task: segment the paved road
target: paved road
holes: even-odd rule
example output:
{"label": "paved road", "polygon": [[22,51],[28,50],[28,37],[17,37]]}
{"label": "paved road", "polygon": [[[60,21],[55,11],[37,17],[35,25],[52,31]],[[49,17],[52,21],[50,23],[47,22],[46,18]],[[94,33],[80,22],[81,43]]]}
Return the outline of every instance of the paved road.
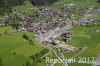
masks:
{"label": "paved road", "polygon": [[65,33],[67,29],[71,28],[71,24],[67,24],[66,26],[62,27],[58,27],[43,34],[40,34],[36,37],[37,41],[41,42],[44,41],[50,41],[50,39],[48,39],[52,37],[55,38],[62,34],[63,33]]}
{"label": "paved road", "polygon": [[[40,34],[36,36],[36,40],[40,42],[44,41],[48,41],[49,43],[50,39],[48,39],[52,37],[55,38],[62,34],[63,33],[65,33],[68,28],[69,30],[72,26],[72,22],[65,22],[67,23],[66,26],[62,27],[58,27],[47,32],[43,34]],[[60,54],[62,57],[61,59],[53,48],[49,46],[49,47],[54,53],[59,60],[66,66],[67,66],[69,65],[65,62],[67,61],[61,60],[63,58],[64,60],[64,56],[61,52]],[[91,14],[84,14],[86,15],[82,17],[84,18],[82,18],[77,22],[81,22],[84,21],[84,23],[86,19],[87,21],[89,17],[94,16]],[[88,12],[87,13],[91,11],[91,9],[86,11]],[[79,54],[85,50],[86,48],[84,50],[79,53],[77,54]],[[60,52],[59,46],[58,49]],[[48,55],[50,53],[45,54]],[[53,63],[52,66],[54,65]],[[73,56],[72,58],[74,58]],[[45,56],[45,55],[44,54],[44,56]],[[77,55],[76,54],[76,56],[77,56]]]}

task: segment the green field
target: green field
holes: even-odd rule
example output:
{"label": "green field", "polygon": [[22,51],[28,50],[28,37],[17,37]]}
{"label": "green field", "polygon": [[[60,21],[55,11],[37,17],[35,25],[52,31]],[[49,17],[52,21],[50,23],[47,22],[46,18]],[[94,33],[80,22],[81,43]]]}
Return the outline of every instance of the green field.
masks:
{"label": "green field", "polygon": [[[67,58],[71,58],[76,55],[78,56],[75,57],[75,59],[79,60],[79,57],[88,57],[86,58],[90,57],[88,58],[94,57],[96,60],[96,58],[99,54],[100,52],[99,47],[100,49],[100,32],[97,30],[100,30],[100,23],[95,24],[97,25],[91,24],[89,24],[85,26],[75,26],[70,29],[73,31],[73,36],[72,34],[71,40],[70,40],[67,42],[65,43],[76,47],[79,47],[84,44],[85,45],[87,46],[87,49],[86,49],[81,53],[78,55],[77,54],[81,51],[80,50],[72,52],[68,52],[64,53],[65,57]],[[72,63],[70,64],[69,62],[69,66],[91,66],[91,64],[87,64],[85,63],[86,64],[79,63],[81,64],[77,63]],[[62,40],[63,37],[59,37],[56,39]],[[59,66],[62,64],[57,64],[54,66]]]}
{"label": "green field", "polygon": [[43,48],[42,44],[38,43],[33,37],[32,39],[34,43],[35,44],[31,44],[31,42],[23,38],[23,34],[28,34],[32,37],[33,36],[34,38],[34,33],[27,32],[23,32],[11,33],[10,32],[6,34],[5,35],[5,31],[8,31],[12,28],[8,26],[6,27],[0,27],[0,33],[1,31],[0,40],[0,58],[3,66],[21,66],[27,62],[28,61],[33,60],[28,56],[33,56],[37,53],[39,53],[43,50],[45,46]]}
{"label": "green field", "polygon": [[95,15],[97,16],[89,17],[96,20],[100,20],[100,14]]}
{"label": "green field", "polygon": [[[76,59],[80,57],[95,57],[95,59],[100,52],[99,47],[100,49],[100,32],[96,32],[96,30],[100,30],[100,23],[96,24],[94,27],[94,25],[90,26],[91,25],[87,26],[76,26],[71,29],[73,32],[72,39],[66,43],[77,47],[78,47],[82,45],[83,44],[85,44],[87,47],[87,49],[77,56],[76,55]],[[66,53],[65,54],[66,57],[70,57],[70,58],[78,53],[78,51],[74,52],[70,52]],[[75,64],[75,65],[74,64],[74,62],[73,64],[69,64],[69,66],[73,66],[74,65],[74,66],[81,66],[79,65],[81,64],[76,63]],[[82,66],[91,66],[88,64],[85,65],[83,64],[80,65]]]}
{"label": "green field", "polygon": [[100,4],[95,1],[97,0],[63,0],[65,1],[60,2],[62,1],[59,1],[50,6],[47,7],[56,8],[68,7],[69,4],[73,4],[75,5],[69,7],[76,7],[89,6],[94,6],[94,5],[99,8],[100,8]]}
{"label": "green field", "polygon": [[5,33],[7,30],[7,32],[13,29],[13,28],[9,26],[4,26],[6,27],[0,27],[0,34]]}
{"label": "green field", "polygon": [[[28,61],[32,62],[32,59],[28,56],[34,56],[36,54],[40,53],[45,48],[50,49],[48,48],[42,44],[36,41],[34,37],[35,33],[29,32],[12,32],[12,29],[14,29],[10,26],[3,26],[5,27],[0,27],[0,66],[25,66]],[[97,32],[97,30],[100,30],[100,23],[99,23],[95,25],[79,26],[75,26],[71,29],[73,32],[72,39],[69,41],[65,43],[71,45],[78,47],[79,47],[83,44],[85,44],[87,47],[87,49],[76,57],[75,57],[76,59],[80,57],[97,57],[97,56],[100,52],[100,32]],[[43,6],[46,7],[57,9],[64,7],[68,7],[68,5],[70,4],[74,4],[73,6],[69,6],[70,7],[81,7],[85,5],[86,6],[93,6],[93,5],[99,8],[100,8],[100,4],[95,2],[95,0],[64,0],[64,2],[59,1],[49,6]],[[25,12],[27,16],[28,15],[34,15],[34,11],[36,8],[36,6],[32,5],[32,3],[28,1],[25,1],[25,4],[23,5],[16,6],[12,8],[13,13],[14,11],[18,11]],[[68,52],[64,53],[64,54],[66,58],[70,58],[77,54],[80,51],[75,51],[77,52]],[[76,20],[81,18],[80,14],[81,14],[84,12],[82,11],[78,12],[76,12],[72,15],[75,15],[75,18],[71,18],[71,20]],[[44,59],[39,60],[41,61],[35,63],[34,66],[45,66],[46,64]],[[85,64],[71,63],[73,64],[69,64],[69,66],[91,66],[91,64]],[[98,20],[100,19],[100,14],[97,15],[92,17],[90,17],[90,18]],[[53,53],[52,51],[48,56],[48,57],[52,58],[56,58],[56,57]],[[23,37],[24,34],[27,34],[29,38],[30,38],[32,42],[29,42],[31,41],[24,38]],[[63,37],[58,37],[59,40],[62,40]],[[55,64],[55,66],[61,66],[61,64]]]}
{"label": "green field", "polygon": [[31,2],[27,1],[26,0],[24,5],[15,6],[12,10],[13,11],[19,11],[24,12],[28,15],[33,15],[33,10],[37,9],[34,7],[36,6],[33,6]]}

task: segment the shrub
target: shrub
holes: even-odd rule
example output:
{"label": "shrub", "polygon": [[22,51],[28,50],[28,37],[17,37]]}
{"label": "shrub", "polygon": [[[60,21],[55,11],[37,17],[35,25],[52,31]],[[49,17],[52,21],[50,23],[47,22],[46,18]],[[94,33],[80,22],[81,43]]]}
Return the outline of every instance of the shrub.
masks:
{"label": "shrub", "polygon": [[31,42],[31,44],[34,44],[34,42],[32,38],[32,36],[31,38],[28,34],[24,34],[23,37],[24,38],[27,40]]}

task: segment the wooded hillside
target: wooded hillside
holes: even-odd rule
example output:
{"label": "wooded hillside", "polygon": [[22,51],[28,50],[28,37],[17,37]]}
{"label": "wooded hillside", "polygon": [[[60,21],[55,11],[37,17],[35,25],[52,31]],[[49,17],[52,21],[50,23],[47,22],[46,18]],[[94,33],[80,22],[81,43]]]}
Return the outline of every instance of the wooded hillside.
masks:
{"label": "wooded hillside", "polygon": [[24,0],[0,0],[0,15],[2,15],[6,13],[11,12],[11,8],[14,6],[18,5],[22,5],[24,2]]}

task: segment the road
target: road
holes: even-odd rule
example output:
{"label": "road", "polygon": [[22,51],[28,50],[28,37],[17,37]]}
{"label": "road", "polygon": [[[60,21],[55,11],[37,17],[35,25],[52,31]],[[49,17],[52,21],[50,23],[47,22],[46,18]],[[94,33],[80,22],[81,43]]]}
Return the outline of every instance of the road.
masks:
{"label": "road", "polygon": [[[42,42],[42,41],[48,41],[49,42],[51,37],[55,38],[62,34],[62,33],[65,33],[67,29],[70,29],[72,27],[72,22],[66,22],[67,23],[66,26],[63,27],[60,27],[59,26],[57,28],[50,30],[47,32],[43,34],[42,33],[36,36],[36,39],[37,41]],[[58,49],[59,50],[59,53],[61,55],[61,57],[58,56],[57,52],[55,51],[55,49],[50,46],[49,46],[50,44],[48,46],[53,51],[56,56],[65,66],[68,66],[68,64],[66,63],[67,62],[61,59],[64,59],[64,55],[60,51],[59,47],[57,46]],[[85,20],[88,20],[89,17],[94,16],[94,15],[91,14],[86,14],[91,11],[91,9],[87,10],[87,13],[83,16],[84,17],[77,21],[79,23],[83,21],[86,23]],[[83,52],[87,47],[83,50],[81,52],[74,56],[74,57],[71,58],[77,57],[76,56]],[[52,51],[49,52],[43,56],[44,57],[47,56]],[[96,14],[95,14],[96,15]],[[54,47],[54,46],[53,46]]]}
{"label": "road", "polygon": [[37,41],[41,42],[44,41],[50,41],[49,37],[50,39],[51,37],[55,38],[62,34],[63,33],[65,33],[67,29],[71,28],[71,24],[67,24],[66,26],[62,27],[58,27],[47,32],[43,34],[40,34],[36,37]]}

